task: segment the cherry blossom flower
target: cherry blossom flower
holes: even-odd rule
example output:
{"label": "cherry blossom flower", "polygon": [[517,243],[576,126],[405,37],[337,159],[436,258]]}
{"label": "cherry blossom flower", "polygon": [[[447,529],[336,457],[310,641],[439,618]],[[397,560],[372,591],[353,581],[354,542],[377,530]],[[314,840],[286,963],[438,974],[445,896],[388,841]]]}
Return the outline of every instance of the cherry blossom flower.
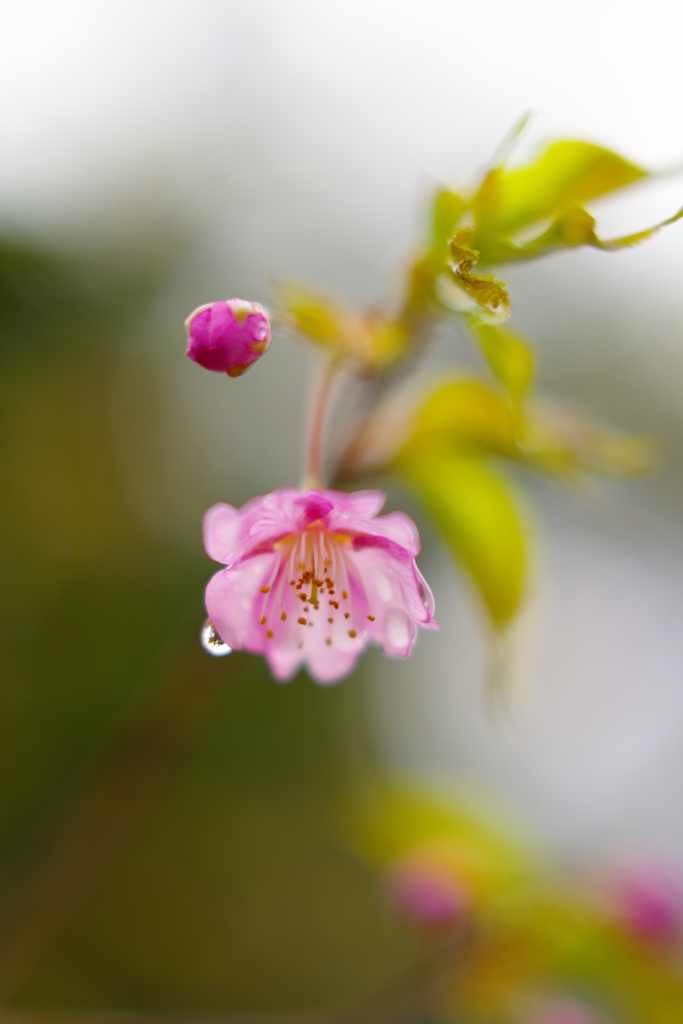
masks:
{"label": "cherry blossom flower", "polygon": [[229,647],[264,654],[275,676],[282,681],[291,677],[305,662],[312,677],[321,683],[333,683],[347,674],[369,643],[378,643],[388,655],[408,657],[415,640],[418,626],[435,629],[433,596],[414,559],[420,551],[419,533],[413,521],[401,511],[378,517],[387,497],[380,491],[343,492],[285,487],[247,502],[240,510],[226,504],[216,504],[204,516],[204,545],[210,557],[227,566],[211,578],[206,590],[206,607],[217,636]]}
{"label": "cherry blossom flower", "polygon": [[271,343],[271,327],[265,312],[260,304],[236,298],[203,305],[194,310],[184,322],[188,337],[186,352],[189,358],[205,368],[217,372],[225,372],[232,377],[240,376],[265,353]]}

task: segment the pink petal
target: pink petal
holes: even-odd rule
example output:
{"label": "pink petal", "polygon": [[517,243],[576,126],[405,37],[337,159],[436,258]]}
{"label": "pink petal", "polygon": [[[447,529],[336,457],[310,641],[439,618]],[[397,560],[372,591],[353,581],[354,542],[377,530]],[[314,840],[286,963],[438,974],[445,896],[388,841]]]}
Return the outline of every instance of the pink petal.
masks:
{"label": "pink petal", "polygon": [[[350,570],[349,575],[355,577],[356,583],[353,594],[354,606],[367,606],[365,628],[369,637],[380,645],[388,655],[408,657],[416,637],[417,623],[424,628],[438,629],[438,625],[433,617],[433,597],[413,560],[405,557],[401,558],[381,547],[368,546],[346,553],[346,560]],[[363,598],[354,591],[363,589]],[[375,620],[366,619],[371,614]]]}
{"label": "pink petal", "polygon": [[374,517],[380,512],[386,502],[386,494],[378,490],[367,490],[352,492],[344,492],[333,490],[327,490],[323,492],[329,497],[338,513],[366,517]]}
{"label": "pink petal", "polygon": [[251,557],[215,574],[208,583],[205,593],[205,602],[208,615],[221,639],[235,650],[243,648],[255,652],[262,652],[266,634],[258,627],[261,614],[260,588],[269,583],[275,573],[279,556],[274,553],[265,553]]}
{"label": "pink petal", "polygon": [[[355,534],[386,539],[398,545],[414,557],[420,553],[420,539],[416,526],[408,516],[401,512],[394,512],[381,516],[366,513],[343,503],[335,502],[335,508],[327,518],[329,528],[342,533]],[[377,494],[381,492],[360,492],[367,494]]]}
{"label": "pink petal", "polygon": [[295,502],[302,493],[298,488],[285,487],[266,495],[252,499],[239,509],[224,503],[215,504],[205,513],[203,522],[204,544],[207,554],[216,561],[231,565],[255,550],[271,544],[278,539],[296,530],[298,517]]}

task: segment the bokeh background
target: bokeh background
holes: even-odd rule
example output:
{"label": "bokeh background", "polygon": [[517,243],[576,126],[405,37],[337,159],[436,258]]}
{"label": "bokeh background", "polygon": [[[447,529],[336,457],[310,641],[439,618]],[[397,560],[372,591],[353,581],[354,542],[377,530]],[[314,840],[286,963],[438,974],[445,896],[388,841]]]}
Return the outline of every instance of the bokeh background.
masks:
{"label": "bokeh background", "polygon": [[[412,660],[401,665],[371,652],[353,678],[328,691],[303,676],[282,688],[258,660],[240,655],[213,662],[198,648],[203,586],[213,570],[201,547],[200,515],[215,500],[242,501],[298,478],[310,354],[293,338],[277,334],[267,358],[237,382],[205,373],[185,359],[182,320],[199,303],[235,295],[269,303],[276,280],[295,278],[348,302],[391,304],[402,269],[422,230],[430,186],[471,181],[522,111],[535,111],[519,155],[557,136],[598,141],[648,168],[673,171],[683,163],[683,68],[678,49],[683,16],[677,3],[419,2],[44,2],[1,4],[0,321],[0,561],[0,1005],[29,1008],[218,1011],[310,1010],[365,996],[411,961],[414,940],[387,915],[381,881],[347,841],[334,810],[364,772],[391,769],[482,807],[523,831],[561,864],[600,864],[635,855],[657,856],[683,872],[683,405],[683,314],[680,301],[683,227],[677,224],[644,246],[615,255],[579,250],[508,271],[516,324],[539,348],[541,388],[629,429],[653,434],[663,450],[662,469],[650,480],[570,494],[527,480],[536,547],[532,589],[513,641],[509,715],[492,722],[481,699],[487,642],[475,598],[425,523],[422,567],[436,594],[441,633],[423,637]],[[625,233],[666,217],[682,204],[683,178],[672,174],[595,208],[603,234]],[[471,357],[453,337],[437,358],[464,366]]]}

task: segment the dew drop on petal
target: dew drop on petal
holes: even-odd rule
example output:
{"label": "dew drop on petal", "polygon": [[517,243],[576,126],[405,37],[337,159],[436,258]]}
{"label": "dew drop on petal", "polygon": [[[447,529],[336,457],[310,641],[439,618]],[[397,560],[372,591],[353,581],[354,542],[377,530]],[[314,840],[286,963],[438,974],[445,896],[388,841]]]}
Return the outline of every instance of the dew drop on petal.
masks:
{"label": "dew drop on petal", "polygon": [[232,648],[221,640],[216,631],[211,621],[207,620],[201,631],[200,638],[203,648],[210,654],[215,657],[222,657],[232,653]]}

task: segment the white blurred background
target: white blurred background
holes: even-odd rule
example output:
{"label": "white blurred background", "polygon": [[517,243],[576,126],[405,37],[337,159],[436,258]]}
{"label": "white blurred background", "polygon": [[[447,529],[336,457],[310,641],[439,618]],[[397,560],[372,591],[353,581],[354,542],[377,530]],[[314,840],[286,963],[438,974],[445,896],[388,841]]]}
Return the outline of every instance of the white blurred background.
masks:
{"label": "white blurred background", "polygon": [[[237,501],[296,479],[307,362],[302,349],[284,337],[227,400],[222,384],[184,361],[182,319],[198,303],[235,294],[267,302],[274,278],[295,277],[349,301],[392,302],[400,269],[420,230],[430,186],[437,180],[459,185],[474,175],[523,111],[535,111],[518,155],[530,154],[546,138],[573,137],[597,141],[654,170],[683,165],[683,8],[675,1],[546,3],[541,0],[304,2],[28,2],[1,5],[0,214],[3,230],[81,248],[136,231],[136,223],[171,216],[194,238],[183,272],[155,312],[167,345],[158,354],[168,390],[166,481],[157,492],[130,497],[151,528],[194,546],[200,542],[195,506],[182,502],[190,481],[206,501]],[[404,666],[372,655],[368,694],[386,760],[440,781],[465,778],[570,856],[646,849],[683,862],[683,517],[683,314],[680,301],[683,229],[680,223],[640,248],[617,255],[577,251],[508,273],[516,325],[538,345],[545,391],[578,402],[624,428],[653,431],[664,443],[666,466],[654,481],[582,495],[561,496],[551,486],[536,486],[538,541],[534,591],[515,638],[510,721],[492,725],[481,701],[486,641],[467,587],[430,541],[422,565],[436,593],[441,633],[423,638],[415,657]],[[594,210],[605,232],[626,233],[670,214],[683,203],[683,178],[670,177]]]}

